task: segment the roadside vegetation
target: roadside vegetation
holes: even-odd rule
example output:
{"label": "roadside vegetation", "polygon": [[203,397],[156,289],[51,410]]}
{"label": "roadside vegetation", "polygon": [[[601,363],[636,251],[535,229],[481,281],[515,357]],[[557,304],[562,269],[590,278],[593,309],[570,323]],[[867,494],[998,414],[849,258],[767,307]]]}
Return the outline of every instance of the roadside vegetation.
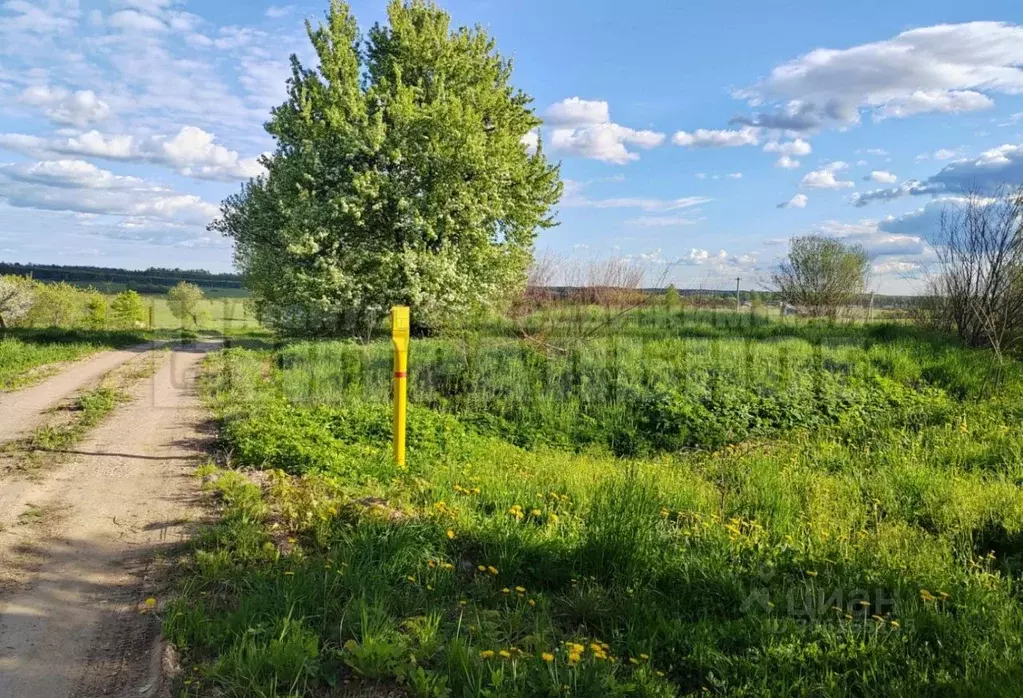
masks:
{"label": "roadside vegetation", "polygon": [[[294,343],[275,351],[232,349],[210,359],[205,386],[231,467],[202,472],[221,502],[223,518],[200,538],[179,598],[165,612],[165,631],[189,665],[183,695],[281,696],[318,694],[349,682],[390,686],[415,696],[812,695],[1018,695],[1023,685],[1023,612],[1015,586],[1023,561],[1023,498],[1019,489],[1023,376],[1018,367],[906,325],[782,321],[725,313],[652,309],[636,311],[577,350],[545,350],[504,319],[477,323],[475,332],[414,342],[410,363],[409,464],[399,470],[390,455],[389,341]],[[541,327],[561,327],[560,344],[603,325],[605,310],[567,307],[533,318]]]}
{"label": "roadside vegetation", "polygon": [[0,391],[17,389],[46,378],[58,370],[61,363],[80,359],[101,350],[121,348],[143,342],[143,335],[134,332],[118,331],[113,332],[51,328],[38,330],[30,329],[10,329],[0,337]]}
{"label": "roadside vegetation", "polygon": [[242,296],[208,299],[200,287],[183,282],[172,288],[166,297],[143,296],[132,289],[110,294],[64,282],[45,283],[21,276],[1,276],[0,281],[0,391],[14,390],[46,378],[58,370],[61,363],[81,359],[99,351],[137,345],[149,339],[188,339],[204,334],[244,337],[263,335],[260,327]]}

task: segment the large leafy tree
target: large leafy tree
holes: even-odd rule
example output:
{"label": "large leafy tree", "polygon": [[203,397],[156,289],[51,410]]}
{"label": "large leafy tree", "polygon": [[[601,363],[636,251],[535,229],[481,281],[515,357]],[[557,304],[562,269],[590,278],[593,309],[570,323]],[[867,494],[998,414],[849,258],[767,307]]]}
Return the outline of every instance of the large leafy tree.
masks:
{"label": "large leafy tree", "polygon": [[784,300],[798,307],[813,317],[836,317],[840,309],[851,302],[865,289],[870,266],[869,256],[861,245],[847,244],[835,238],[811,235],[791,239],[789,255],[779,266],[772,278],[774,286]]}
{"label": "large leafy tree", "polygon": [[234,238],[236,262],[246,278],[260,319],[281,329],[329,332],[358,330],[381,316],[391,304],[410,304],[417,324],[434,325],[453,313],[495,304],[523,285],[537,229],[553,225],[551,210],[562,194],[558,167],[548,163],[541,149],[528,153],[522,138],[541,123],[529,108],[530,97],[510,85],[511,63],[497,54],[494,43],[481,28],[451,30],[447,14],[426,0],[392,1],[388,8],[389,25],[372,27],[364,43],[346,2],[333,0],[324,25],[306,28],[319,60],[318,70],[307,69],[293,56],[288,101],[274,109],[266,128],[278,143],[275,152],[263,160],[268,173],[247,183],[239,194],[228,198],[212,227]]}
{"label": "large leafy tree", "polygon": [[33,304],[34,298],[34,282],[24,277],[9,275],[0,277],[0,332],[4,331],[10,323],[16,322],[28,314]]}

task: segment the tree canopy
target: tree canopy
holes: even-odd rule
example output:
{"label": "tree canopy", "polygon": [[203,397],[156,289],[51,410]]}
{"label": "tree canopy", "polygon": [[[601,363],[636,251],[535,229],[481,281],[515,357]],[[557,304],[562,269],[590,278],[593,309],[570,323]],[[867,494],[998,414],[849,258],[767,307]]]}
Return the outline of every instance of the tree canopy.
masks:
{"label": "tree canopy", "polygon": [[203,302],[205,298],[203,290],[196,285],[184,281],[180,282],[168,292],[168,305],[172,314],[182,322],[184,326],[189,324],[193,327],[198,327],[205,313]]}
{"label": "tree canopy", "polygon": [[234,239],[236,264],[243,273],[262,321],[282,329],[341,333],[363,328],[395,304],[411,305],[415,323],[431,325],[454,313],[497,303],[523,285],[537,229],[554,225],[550,212],[562,194],[558,167],[549,163],[540,148],[528,153],[522,139],[541,122],[530,109],[531,97],[511,86],[512,65],[498,54],[494,42],[480,27],[451,29],[448,15],[429,1],[390,2],[387,26],[375,25],[364,42],[346,2],[333,0],[324,25],[306,27],[319,61],[318,70],[305,68],[294,55],[286,102],[273,110],[266,128],[278,145],[263,161],[267,171],[222,204],[222,215],[210,226]]}
{"label": "tree canopy", "polygon": [[773,275],[773,283],[784,299],[814,317],[835,317],[842,306],[847,304],[865,289],[870,263],[869,257],[863,246],[846,244],[835,238],[811,235],[792,239],[788,256]]}
{"label": "tree canopy", "polygon": [[34,299],[34,285],[30,280],[15,276],[0,276],[0,331],[5,330],[9,324],[22,318],[28,313],[32,306]]}

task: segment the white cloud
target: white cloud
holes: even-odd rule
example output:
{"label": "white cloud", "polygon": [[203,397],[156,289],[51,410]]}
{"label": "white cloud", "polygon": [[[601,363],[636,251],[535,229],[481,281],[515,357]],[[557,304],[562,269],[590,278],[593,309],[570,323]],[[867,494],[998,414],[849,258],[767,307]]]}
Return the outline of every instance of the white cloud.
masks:
{"label": "white cloud", "polygon": [[[718,272],[726,272],[733,273],[755,269],[758,261],[758,253],[730,254],[723,249],[716,252],[700,248],[692,248],[675,261],[676,264],[692,267],[706,267]],[[729,280],[734,282],[734,278]]]}
{"label": "white cloud", "polygon": [[278,19],[286,16],[294,9],[293,5],[280,6],[272,5],[265,12],[266,17],[273,19]]}
{"label": "white cloud", "polygon": [[66,160],[50,162],[6,164],[0,166],[0,198],[12,207],[113,216],[124,216],[179,224],[202,225],[218,214],[218,207],[194,195],[180,194],[133,177],[119,176],[83,161]]}
{"label": "white cloud", "polygon": [[800,138],[787,142],[780,142],[776,140],[768,142],[763,148],[764,152],[775,153],[782,155],[799,157],[808,155],[812,153],[812,147],[810,143]]}
{"label": "white cloud", "polygon": [[764,147],[764,152],[780,154],[780,158],[774,164],[778,167],[786,169],[793,169],[800,166],[800,162],[794,158],[808,155],[812,153],[812,147],[810,143],[800,138],[796,139],[782,143],[776,140],[768,142]]}
{"label": "white cloud", "polygon": [[178,0],[114,0],[113,4],[115,7],[133,9],[141,11],[150,14],[158,14],[177,4]]}
{"label": "white cloud", "polygon": [[728,178],[733,179],[742,179],[743,177],[743,173],[741,172],[733,172],[735,173],[730,173],[726,175]]}
{"label": "white cloud", "polygon": [[759,141],[760,129],[746,126],[736,130],[720,130],[698,129],[693,132],[677,131],[672,138],[672,142],[676,145],[684,147],[702,148],[723,147],[733,147],[749,145],[758,145]]}
{"label": "white cloud", "polygon": [[887,150],[880,148],[869,148],[864,151],[867,154],[883,157],[887,156],[890,154]]}
{"label": "white cloud", "polygon": [[963,156],[963,148],[954,149],[943,147],[931,152],[923,152],[914,159],[919,163],[923,162],[932,158],[936,160],[950,160]]}
{"label": "white cloud", "polygon": [[885,262],[875,263],[872,268],[873,273],[880,275],[899,274],[903,274],[913,272],[919,270],[921,265],[914,262],[907,262],[894,260],[890,260]]}
{"label": "white cloud", "polygon": [[990,95],[1023,93],[1023,26],[1000,22],[973,22],[930,26],[906,31],[888,40],[858,45],[847,49],[819,49],[775,67],[767,77],[750,88],[736,92],[737,97],[749,100],[752,106],[772,105],[774,109],[739,122],[796,132],[858,123],[860,110],[871,112],[876,118],[903,117],[929,112],[953,113],[988,108],[992,103]]}
{"label": "white cloud", "polygon": [[801,186],[806,188],[821,189],[840,189],[854,187],[854,182],[846,180],[837,180],[836,173],[847,168],[847,163],[840,161],[835,161],[808,173],[804,176],[801,182]]}
{"label": "white cloud", "polygon": [[583,207],[603,209],[624,208],[634,208],[649,212],[667,212],[691,208],[713,201],[711,197],[697,196],[682,197],[675,199],[660,199],[636,197],[623,197],[600,199],[591,199],[581,195],[582,186],[574,184],[570,191],[568,187],[562,202],[563,206],[574,207]]}
{"label": "white cloud", "polygon": [[135,10],[121,10],[108,17],[106,21],[109,26],[124,32],[135,33],[163,32],[168,30],[167,25],[161,20],[148,14],[144,14]]}
{"label": "white cloud", "polygon": [[930,184],[914,180],[908,180],[897,187],[886,189],[878,189],[853,195],[852,202],[854,206],[861,207],[875,201],[888,201],[907,196],[916,195],[935,194],[944,190],[943,186]]}
{"label": "white cloud", "polygon": [[145,187],[145,181],[131,176],[120,176],[99,168],[92,164],[81,160],[60,160],[31,163],[24,163],[0,165],[0,172],[9,179],[27,183],[34,183],[46,186],[68,187],[90,189],[137,189]]}
{"label": "white cloud", "polygon": [[566,154],[579,156],[615,164],[624,164],[639,159],[639,155],[629,150],[627,146],[632,145],[646,150],[660,145],[664,139],[664,134],[648,131],[637,131],[612,123],[603,123],[573,129],[561,128],[554,129],[551,138],[552,149]]}
{"label": "white cloud", "polygon": [[876,113],[877,118],[903,118],[918,114],[932,112],[955,113],[985,109],[994,106],[994,102],[988,97],[978,92],[972,91],[916,91],[900,102],[887,104],[880,108]]}
{"label": "white cloud", "polygon": [[626,221],[627,224],[639,227],[649,228],[674,227],[688,226],[698,224],[698,220],[683,217],[673,216],[642,216]]}
{"label": "white cloud", "polygon": [[72,93],[67,90],[40,85],[27,88],[19,97],[20,102],[41,108],[48,118],[55,123],[82,128],[92,123],[104,120],[110,116],[110,108],[107,103],[99,99],[92,90],[82,90]]}
{"label": "white cloud", "polygon": [[808,202],[808,197],[804,194],[800,193],[795,195],[787,202],[778,205],[778,208],[797,208],[801,209],[806,207]]}
{"label": "white cloud", "polygon": [[584,100],[578,97],[570,97],[550,106],[545,113],[545,121],[555,126],[561,126],[573,128],[589,125],[603,124],[610,122],[610,112],[609,105],[606,101]]}
{"label": "white cloud", "polygon": [[144,162],[171,167],[186,176],[211,180],[246,179],[260,175],[264,171],[257,158],[243,158],[236,152],[216,143],[213,135],[193,126],[185,126],[173,137],[161,136],[138,137],[123,134],[107,135],[95,130],[66,138],[45,139],[21,134],[0,134],[0,147],[36,157],[67,156],[94,157],[112,160]]}
{"label": "white cloud", "polygon": [[532,155],[537,152],[539,145],[539,132],[535,129],[533,129],[528,132],[520,139],[520,143],[524,146],[528,154]]}
{"label": "white cloud", "polygon": [[546,121],[554,127],[551,136],[551,146],[554,151],[615,164],[623,164],[639,159],[638,155],[627,146],[649,149],[659,146],[665,139],[664,134],[649,130],[635,130],[612,122],[608,102],[585,100],[573,96],[550,106],[545,113]]}
{"label": "white cloud", "polygon": [[898,181],[898,177],[893,173],[886,171],[880,171],[876,170],[871,172],[869,176],[864,178],[865,180],[885,184],[892,184]]}
{"label": "white cloud", "polygon": [[945,166],[941,171],[924,181],[911,180],[893,188],[870,191],[853,197],[854,206],[864,206],[875,201],[889,201],[907,196],[950,194],[955,195],[974,188],[980,194],[994,194],[1004,187],[1018,186],[1023,180],[1023,144],[1005,144],[983,152],[976,158],[959,159]]}
{"label": "white cloud", "polygon": [[7,34],[14,36],[24,33],[30,33],[38,35],[52,35],[72,31],[80,12],[77,0],[44,0],[40,3],[26,0],[7,0],[0,7],[3,12],[0,16],[0,34]]}

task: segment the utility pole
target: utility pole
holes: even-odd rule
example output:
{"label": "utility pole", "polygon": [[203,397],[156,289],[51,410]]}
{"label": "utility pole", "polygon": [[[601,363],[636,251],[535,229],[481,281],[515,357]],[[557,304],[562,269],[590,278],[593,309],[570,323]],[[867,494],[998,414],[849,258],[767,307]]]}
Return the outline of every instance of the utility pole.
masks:
{"label": "utility pole", "polygon": [[741,277],[736,277],[736,312],[738,313],[740,310],[740,283]]}

